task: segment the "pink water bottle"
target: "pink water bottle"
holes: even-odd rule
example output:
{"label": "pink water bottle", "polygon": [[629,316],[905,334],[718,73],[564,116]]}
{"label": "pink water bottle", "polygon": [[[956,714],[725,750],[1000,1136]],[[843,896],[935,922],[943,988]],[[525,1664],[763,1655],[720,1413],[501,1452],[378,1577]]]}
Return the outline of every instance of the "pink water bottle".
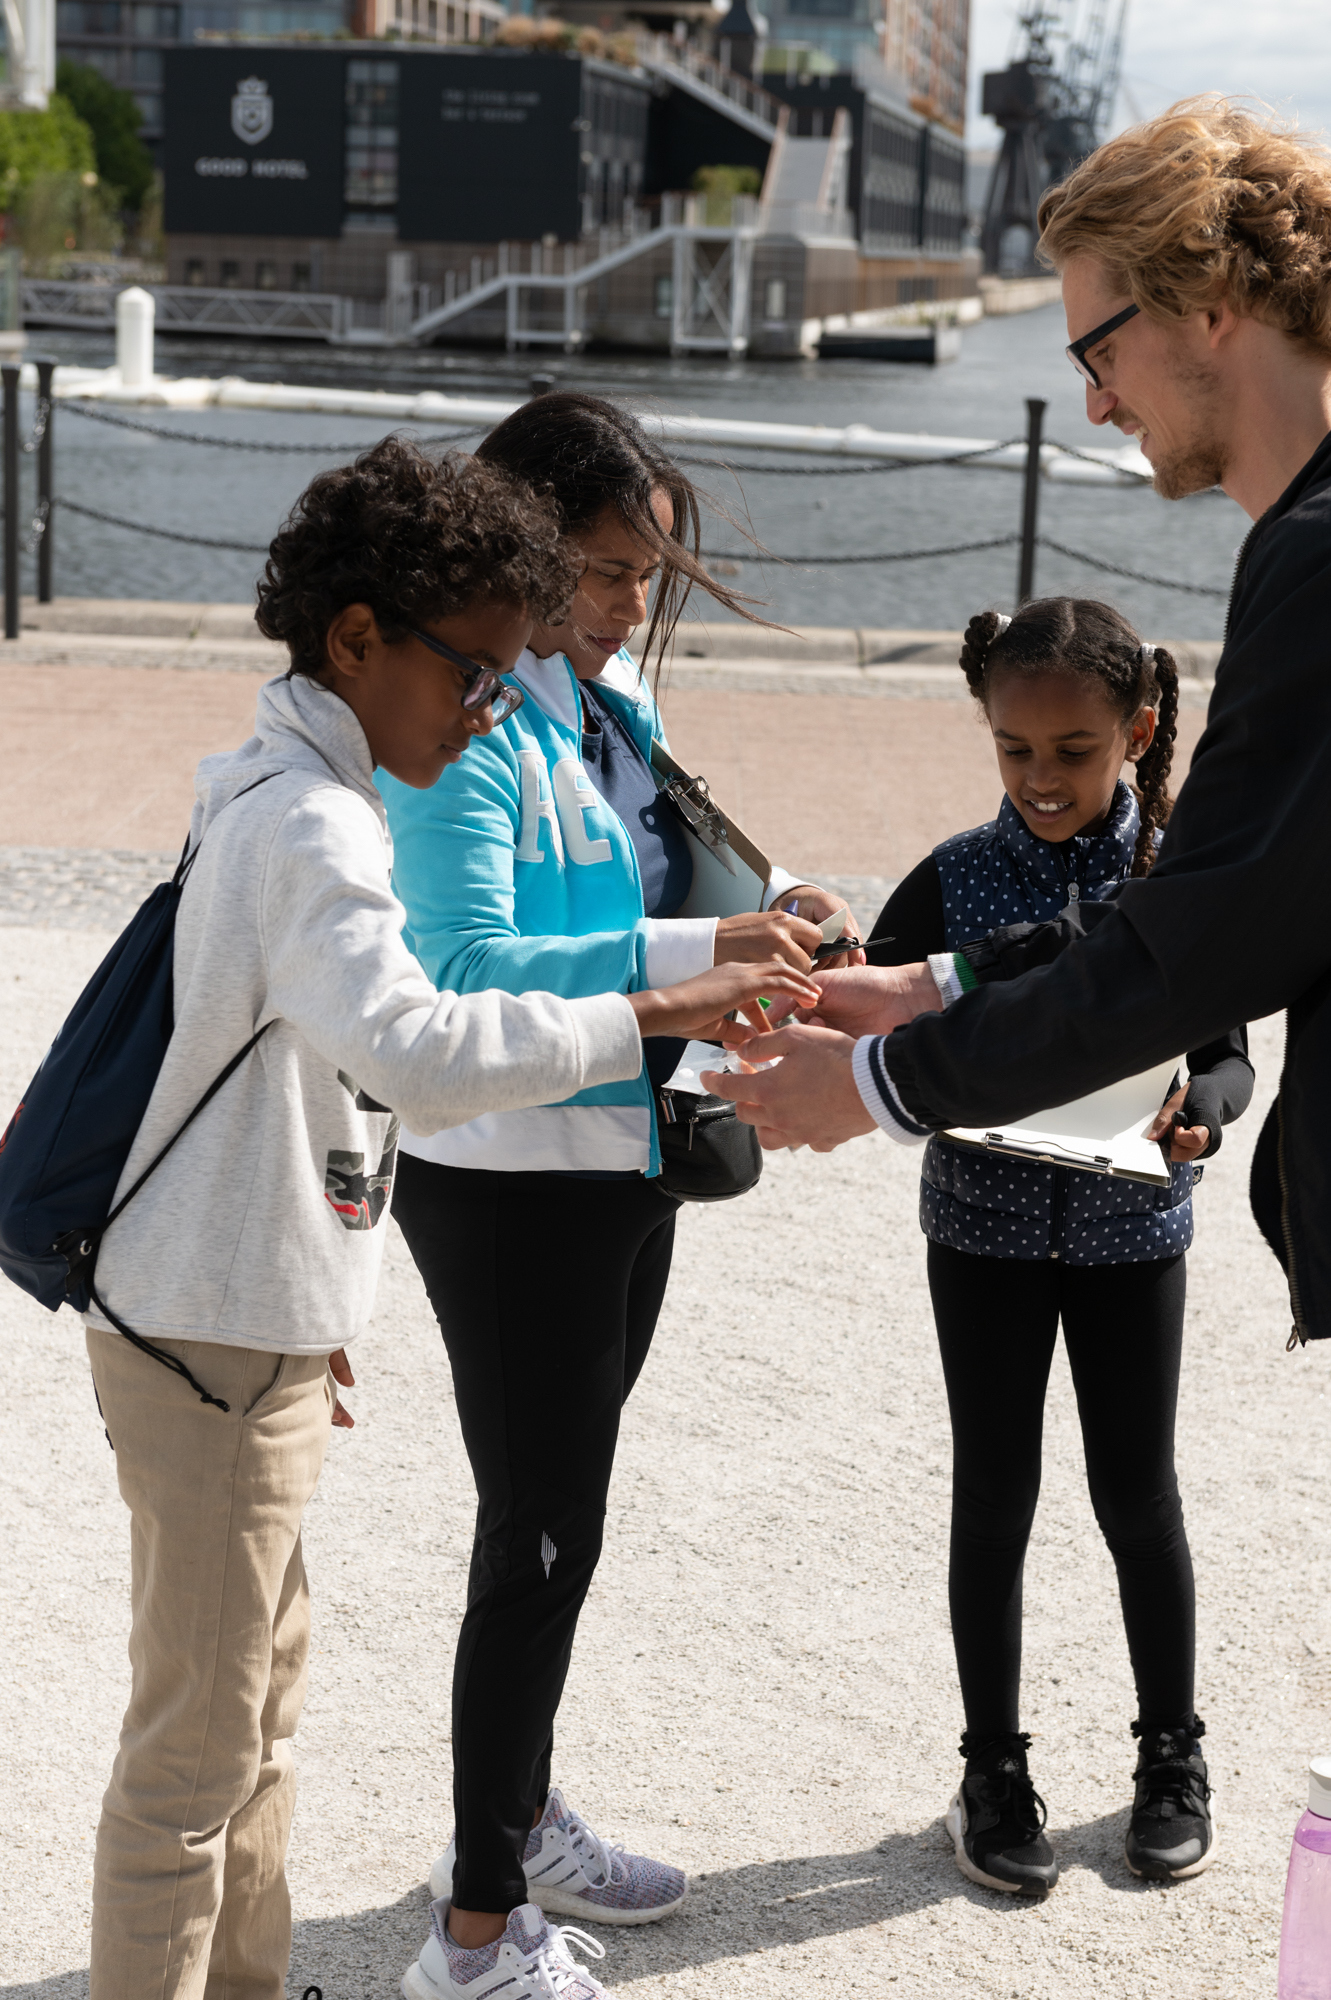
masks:
{"label": "pink water bottle", "polygon": [[1309,1808],[1300,1819],[1295,1831],[1286,1884],[1278,1973],[1278,2000],[1331,2000],[1331,1756],[1314,1759],[1309,1768]]}

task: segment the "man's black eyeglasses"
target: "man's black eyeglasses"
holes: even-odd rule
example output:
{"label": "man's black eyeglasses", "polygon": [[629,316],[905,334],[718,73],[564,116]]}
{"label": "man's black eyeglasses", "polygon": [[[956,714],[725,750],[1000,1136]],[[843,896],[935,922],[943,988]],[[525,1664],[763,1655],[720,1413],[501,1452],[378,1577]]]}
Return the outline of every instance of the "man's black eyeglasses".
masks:
{"label": "man's black eyeglasses", "polygon": [[438,656],[449,661],[467,676],[469,683],[462,697],[462,707],[468,711],[491,706],[493,723],[497,725],[509,719],[523,704],[525,697],[521,689],[504,680],[496,670],[480,666],[462,653],[417,628],[406,627],[409,634]]}
{"label": "man's black eyeglasses", "polygon": [[1069,344],[1065,350],[1075,369],[1098,390],[1103,387],[1094,368],[1085,358],[1087,352],[1138,313],[1141,309],[1134,303],[1097,327],[1080,339]]}

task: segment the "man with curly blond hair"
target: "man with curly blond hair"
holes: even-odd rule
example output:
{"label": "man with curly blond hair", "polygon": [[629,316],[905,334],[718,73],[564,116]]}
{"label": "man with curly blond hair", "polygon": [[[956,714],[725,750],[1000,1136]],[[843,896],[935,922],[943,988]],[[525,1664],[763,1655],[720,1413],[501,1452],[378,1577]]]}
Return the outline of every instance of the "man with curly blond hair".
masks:
{"label": "man with curly blond hair", "polygon": [[[1166,498],[1220,485],[1255,521],[1239,556],[1209,718],[1152,871],[1104,903],[1074,903],[1056,923],[1002,931],[921,965],[824,974],[820,1024],[784,1029],[766,1047],[786,1060],[754,1074],[713,1079],[772,1147],[804,1142],[823,1150],[875,1127],[910,1145],[947,1126],[992,1128],[1086,1094],[1279,1009],[1288,1009],[1288,1045],[1280,1093],[1258,1142],[1251,1181],[1255,1217],[1289,1277],[1293,1348],[1331,1336],[1331,931],[1323,919],[1331,859],[1331,159],[1326,145],[1211,97],[1185,103],[1107,143],[1043,198],[1041,250],[1061,273],[1072,361],[1086,380],[1087,416],[1136,438]],[[1179,1716],[1143,1736],[1132,1828],[1162,1879],[1197,1873],[1210,1857],[1209,1789],[1194,1716]]]}
{"label": "man with curly blond hair", "polygon": [[1040,251],[1061,272],[1073,361],[1087,381],[1087,417],[1135,437],[1153,469],[1155,489],[1170,500],[1219,485],[1255,519],[1264,514],[1311,458],[1331,422],[1331,156],[1319,142],[1269,126],[1218,98],[1183,104],[1108,143],[1042,198]]}

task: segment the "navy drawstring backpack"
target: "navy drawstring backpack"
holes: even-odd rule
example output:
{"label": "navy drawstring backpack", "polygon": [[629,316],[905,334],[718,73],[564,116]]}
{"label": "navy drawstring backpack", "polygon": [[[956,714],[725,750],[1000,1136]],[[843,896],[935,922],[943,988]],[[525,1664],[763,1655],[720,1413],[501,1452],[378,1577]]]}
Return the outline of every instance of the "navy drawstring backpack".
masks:
{"label": "navy drawstring backpack", "polygon": [[[102,1237],[273,1023],[266,1022],[216,1076],[185,1119],[114,1207],[114,1194],[155,1086],[174,1027],[172,979],[175,925],[181,894],[199,849],[187,843],[172,878],[153,891],[102,961],[61,1028],[0,1139],[0,1271],[54,1312],[66,1302],[82,1313],[92,1304],[131,1343],[184,1378],[207,1405],[230,1407],[203,1388],[180,1359],[145,1340],[118,1318],[97,1291],[94,1271]],[[236,795],[236,800],[266,781],[263,777]]]}

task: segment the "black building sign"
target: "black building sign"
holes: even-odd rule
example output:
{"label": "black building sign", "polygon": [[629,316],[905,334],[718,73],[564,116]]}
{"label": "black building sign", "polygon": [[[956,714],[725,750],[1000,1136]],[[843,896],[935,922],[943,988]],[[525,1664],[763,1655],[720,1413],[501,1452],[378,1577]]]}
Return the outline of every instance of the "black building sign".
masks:
{"label": "black building sign", "polygon": [[564,241],[577,237],[582,226],[580,167],[585,149],[581,100],[583,63],[537,55],[470,55],[452,58],[423,55],[401,64],[398,211],[398,235],[403,241],[531,241],[550,233]]}
{"label": "black building sign", "polygon": [[347,59],[342,51],[225,47],[167,50],[165,57],[165,227],[169,232],[322,237],[338,237],[343,224]]}

